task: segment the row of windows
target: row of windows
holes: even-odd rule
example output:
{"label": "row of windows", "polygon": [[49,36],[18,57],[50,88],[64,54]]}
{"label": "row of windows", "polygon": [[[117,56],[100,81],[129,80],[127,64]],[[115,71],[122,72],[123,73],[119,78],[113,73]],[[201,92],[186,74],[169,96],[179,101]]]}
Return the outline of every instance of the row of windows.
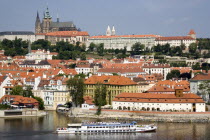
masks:
{"label": "row of windows", "polygon": [[[99,133],[104,132],[127,132],[136,131],[134,129],[132,130],[96,130],[88,131],[83,131],[85,132],[90,133],[94,133],[101,132]],[[74,131],[77,133],[81,133],[81,131]]]}
{"label": "row of windows", "polygon": [[86,128],[121,128],[130,127],[134,127],[131,125],[127,125],[129,126],[89,126]]}

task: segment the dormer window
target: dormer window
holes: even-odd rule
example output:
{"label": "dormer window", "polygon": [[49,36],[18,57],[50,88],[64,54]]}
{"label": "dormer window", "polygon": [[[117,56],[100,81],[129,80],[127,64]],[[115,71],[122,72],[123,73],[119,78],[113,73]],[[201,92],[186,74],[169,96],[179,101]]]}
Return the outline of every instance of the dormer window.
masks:
{"label": "dormer window", "polygon": [[104,83],[108,83],[108,80],[104,80]]}

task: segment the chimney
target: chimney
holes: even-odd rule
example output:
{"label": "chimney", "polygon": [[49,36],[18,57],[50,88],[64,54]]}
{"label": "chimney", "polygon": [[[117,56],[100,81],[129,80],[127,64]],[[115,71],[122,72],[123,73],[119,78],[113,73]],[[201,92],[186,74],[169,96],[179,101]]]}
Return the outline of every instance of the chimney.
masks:
{"label": "chimney", "polygon": [[178,97],[183,97],[184,96],[183,91],[183,89],[175,89],[175,96]]}

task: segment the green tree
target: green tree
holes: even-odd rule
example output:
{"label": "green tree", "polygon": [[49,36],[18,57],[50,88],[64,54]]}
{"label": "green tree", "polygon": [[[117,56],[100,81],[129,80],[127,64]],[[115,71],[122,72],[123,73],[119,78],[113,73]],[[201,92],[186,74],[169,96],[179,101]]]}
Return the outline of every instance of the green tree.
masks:
{"label": "green tree", "polygon": [[82,60],[86,60],[86,53],[84,52],[83,51],[80,55],[80,59]]}
{"label": "green tree", "polygon": [[72,97],[72,101],[73,105],[77,106],[75,107],[81,106],[82,103],[84,103],[84,99],[83,99],[85,88],[84,79],[83,79],[79,77],[73,77],[75,78],[71,78],[67,81],[67,85],[69,89],[70,95]]}
{"label": "green tree", "polygon": [[96,47],[96,46],[93,42],[91,43],[90,44],[88,50],[88,51],[93,52]]}
{"label": "green tree", "polygon": [[39,103],[39,110],[44,110],[45,109],[44,104],[44,102],[42,98],[40,97],[36,97],[36,96],[32,98],[36,99]]}
{"label": "green tree", "polygon": [[97,48],[97,52],[99,56],[104,56],[104,44],[102,43],[101,42]]}
{"label": "green tree", "polygon": [[194,65],[192,65],[192,69],[195,70],[201,70],[201,67],[199,63],[198,62]]}
{"label": "green tree", "polygon": [[123,51],[122,49],[122,55],[126,55],[127,51],[127,47],[124,47]]}
{"label": "green tree", "polygon": [[94,100],[95,105],[98,106],[97,113],[95,114],[100,115],[101,111],[101,106],[103,106],[107,104],[106,99],[107,92],[107,88],[106,85],[103,85],[99,83],[96,85],[96,88],[94,92],[95,93]]}
{"label": "green tree", "polygon": [[39,39],[39,40],[33,42],[31,46],[32,48],[32,50],[43,49],[47,50],[51,44],[50,43],[49,41],[43,39]]}
{"label": "green tree", "polygon": [[120,50],[119,49],[115,49],[115,54],[119,54],[120,52]]}
{"label": "green tree", "polygon": [[144,45],[138,42],[134,44],[131,49],[131,55],[139,55],[141,52],[145,47]]}
{"label": "green tree", "polygon": [[14,87],[13,86],[11,93],[11,95],[23,95],[23,87],[18,85]]}
{"label": "green tree", "polygon": [[189,46],[189,51],[191,54],[195,54],[195,53],[197,49],[197,44],[195,43],[191,43]]}
{"label": "green tree", "polygon": [[210,80],[206,80],[208,81],[202,81],[200,85],[199,83],[199,91],[202,96],[203,94],[202,98],[206,101],[207,101],[207,96],[210,95]]}
{"label": "green tree", "polygon": [[171,72],[167,74],[166,79],[168,80],[174,78],[179,78],[180,74],[180,71],[178,70],[172,70]]}
{"label": "green tree", "polygon": [[34,97],[32,90],[32,87],[30,86],[26,86],[26,88],[27,89],[23,90],[23,96],[26,97]]}

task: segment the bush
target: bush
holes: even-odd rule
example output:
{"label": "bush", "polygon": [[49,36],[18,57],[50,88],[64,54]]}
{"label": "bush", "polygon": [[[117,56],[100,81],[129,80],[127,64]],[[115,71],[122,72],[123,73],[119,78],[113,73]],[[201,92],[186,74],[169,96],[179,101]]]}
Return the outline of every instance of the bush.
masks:
{"label": "bush", "polygon": [[10,108],[10,106],[8,105],[0,104],[0,110],[2,110]]}

